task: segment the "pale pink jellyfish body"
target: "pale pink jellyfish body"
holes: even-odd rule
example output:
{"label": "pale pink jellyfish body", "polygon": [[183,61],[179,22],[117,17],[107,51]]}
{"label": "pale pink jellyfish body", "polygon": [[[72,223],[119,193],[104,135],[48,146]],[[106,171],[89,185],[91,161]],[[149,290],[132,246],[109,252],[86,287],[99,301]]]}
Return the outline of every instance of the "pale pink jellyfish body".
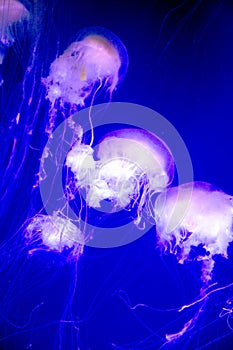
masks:
{"label": "pale pink jellyfish body", "polygon": [[111,95],[119,82],[124,76],[126,72],[128,64],[128,59],[127,52],[122,42],[111,32],[102,28],[91,28],[86,30],[78,37],[77,41],[75,41],[51,64],[50,69],[49,76],[43,80],[47,90],[47,96],[53,107],[57,100],[62,107],[65,103],[70,104],[73,108],[79,106],[84,106],[86,98],[95,95],[101,87],[105,87]]}
{"label": "pale pink jellyfish body", "polygon": [[213,256],[217,254],[227,258],[227,251],[229,244],[233,239],[232,220],[233,211],[232,196],[226,194],[208,183],[200,182],[194,182],[171,188],[159,195],[155,204],[156,227],[158,239],[158,245],[164,250],[176,255],[180,264],[185,261],[194,259],[203,261],[202,272],[202,280],[207,284],[212,277],[212,271],[214,267],[214,263]]}
{"label": "pale pink jellyfish body", "polygon": [[[0,0],[0,65],[2,64],[4,59],[7,47],[11,46],[17,38],[17,31],[15,27],[17,23],[19,23],[29,18],[29,12],[21,2],[14,0]],[[0,83],[3,83],[3,79],[2,81]]]}
{"label": "pale pink jellyfish body", "polygon": [[0,40],[2,44],[8,46],[13,42],[14,42],[14,35],[12,35],[12,25],[29,17],[29,12],[21,2],[14,0],[0,0]]}
{"label": "pale pink jellyfish body", "polygon": [[143,207],[147,202],[152,194],[163,191],[172,181],[174,173],[174,162],[173,157],[170,151],[163,141],[153,134],[145,130],[128,128],[130,129],[123,129],[107,134],[94,150],[89,146],[82,144],[76,144],[67,155],[66,164],[74,174],[77,188],[86,190],[86,202],[91,207],[97,208],[101,207],[101,201],[106,200],[110,200],[113,204],[115,208],[125,208],[129,209],[136,205],[138,206],[138,217],[136,222],[140,221],[140,218]]}

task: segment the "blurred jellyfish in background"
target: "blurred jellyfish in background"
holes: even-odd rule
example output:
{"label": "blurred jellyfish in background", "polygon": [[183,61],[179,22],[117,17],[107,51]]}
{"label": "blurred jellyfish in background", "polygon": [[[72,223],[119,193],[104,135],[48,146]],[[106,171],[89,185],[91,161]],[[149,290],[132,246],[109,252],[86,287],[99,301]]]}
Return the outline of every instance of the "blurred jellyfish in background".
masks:
{"label": "blurred jellyfish in background", "polygon": [[174,173],[174,161],[171,152],[165,143],[155,135],[145,130],[125,128],[114,131],[106,134],[94,150],[88,145],[81,143],[76,143],[69,152],[66,159],[66,164],[71,170],[74,175],[75,181],[75,186],[79,189],[84,189],[88,206],[95,208],[100,208],[102,200],[108,200],[112,202],[113,206],[113,211],[119,209],[124,209],[129,210],[137,206],[137,212],[135,220],[136,226],[140,223],[142,212],[145,205],[147,208],[147,213],[149,216],[151,195],[162,191],[170,185],[173,179]]}
{"label": "blurred jellyfish in background", "polygon": [[[208,295],[208,288],[212,281],[215,262],[214,258],[219,255],[226,259],[228,258],[228,248],[233,239],[233,197],[225,193],[209,183],[201,182],[193,182],[170,188],[159,195],[156,200],[154,208],[156,220],[156,229],[158,240],[158,246],[163,253],[167,253],[174,254],[181,265],[188,261],[201,261],[201,279],[203,284],[201,288],[201,295],[200,299],[188,305],[183,306],[180,311],[201,301],[206,299]],[[193,318],[185,324],[184,328],[179,332],[175,334],[166,336],[168,340],[174,340],[183,335],[193,324],[202,310],[202,306]]]}
{"label": "blurred jellyfish in background", "polygon": [[18,40],[19,34],[19,24],[21,27],[26,24],[29,17],[29,13],[25,6],[21,2],[14,0],[1,0],[0,3],[0,65],[2,65],[4,57],[5,57],[6,49],[14,44],[16,39]]}
{"label": "blurred jellyfish in background", "polygon": [[100,27],[91,27],[81,31],[77,37],[76,41],[72,42],[64,52],[64,53],[54,60],[51,64],[48,77],[41,79],[46,87],[46,96],[50,103],[50,119],[48,127],[48,132],[53,129],[56,117],[59,111],[69,116],[85,105],[86,100],[90,99],[89,103],[92,104],[101,89],[108,92],[110,99],[119,82],[124,78],[128,67],[128,55],[125,47],[118,37],[108,30]]}
{"label": "blurred jellyfish in background", "polygon": [[[41,99],[41,89],[37,81],[36,77],[41,70],[37,54],[37,50],[40,45],[42,20],[44,12],[41,10],[41,18],[37,16],[40,8],[40,4],[26,4],[31,6],[27,9],[21,2],[15,1],[1,1],[1,47],[5,53],[5,58],[2,63],[2,76],[4,82],[1,87],[1,103],[0,107],[1,119],[2,140],[3,144],[0,164],[2,171],[2,176],[0,186],[0,193],[1,201],[0,212],[5,218],[4,212],[10,211],[10,205],[6,205],[5,201],[12,199],[12,195],[16,199],[17,180],[23,175],[27,162],[31,162],[32,168],[34,164],[31,157],[29,160],[28,153],[30,148],[34,142],[33,138],[35,130],[35,125],[37,121]],[[9,50],[5,50],[8,46]]]}

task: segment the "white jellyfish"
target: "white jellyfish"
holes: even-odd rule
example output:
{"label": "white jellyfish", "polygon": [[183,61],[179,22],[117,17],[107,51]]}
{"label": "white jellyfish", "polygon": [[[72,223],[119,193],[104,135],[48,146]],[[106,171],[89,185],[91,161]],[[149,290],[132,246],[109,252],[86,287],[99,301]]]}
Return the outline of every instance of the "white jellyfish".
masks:
{"label": "white jellyfish", "polygon": [[17,23],[22,21],[28,19],[29,16],[29,12],[21,2],[14,0],[0,0],[0,64],[2,64],[6,52],[6,48],[10,46],[14,43],[15,39],[14,27]]}
{"label": "white jellyfish", "polygon": [[228,255],[228,246],[233,240],[233,231],[232,226],[233,208],[232,203],[233,197],[221,191],[214,186],[204,182],[193,182],[167,189],[157,197],[155,204],[155,210],[156,228],[158,239],[158,246],[164,251],[176,255],[178,262],[182,264],[186,261],[193,260],[201,261],[201,278],[203,283],[200,293],[200,297],[189,304],[181,306],[177,311],[181,312],[190,307],[201,304],[193,316],[188,320],[180,331],[172,334],[166,334],[166,338],[168,343],[175,341],[193,328],[199,317],[210,295],[216,291],[229,287],[227,286],[218,288],[214,287],[217,283],[210,284],[215,263],[214,256],[219,255],[227,259]]}
{"label": "white jellyfish", "polygon": [[101,201],[108,200],[112,202],[115,208],[126,209],[130,210],[132,207],[137,206],[137,218],[135,223],[140,222],[141,212],[152,194],[163,191],[172,182],[174,173],[174,161],[171,152],[165,143],[155,135],[147,131],[140,129],[127,128],[118,130],[107,134],[94,150],[88,145],[80,143],[75,144],[67,155],[66,164],[73,172],[76,182],[77,189],[84,189],[86,193],[86,202],[90,207],[101,208]]}
{"label": "white jellyfish", "polygon": [[72,257],[76,259],[81,255],[83,250],[84,240],[81,232],[78,227],[67,218],[62,216],[58,213],[54,213],[53,215],[45,215],[39,214],[34,217],[26,228],[25,233],[26,245],[30,247],[29,253],[31,254],[36,251],[41,250],[49,251],[53,251],[57,253],[61,253],[66,251],[69,253],[69,257]]}
{"label": "white jellyfish", "polygon": [[48,77],[41,79],[46,87],[46,95],[51,104],[51,109],[50,113],[56,113],[57,109],[62,109],[65,105],[69,105],[72,111],[77,111],[77,108],[85,106],[85,100],[90,97],[92,101],[97,93],[103,86],[109,93],[110,97],[118,84],[124,77],[126,73],[128,65],[128,56],[125,47],[118,37],[106,29],[94,27],[82,31],[75,41],[71,43],[64,53],[54,60],[51,65]]}
{"label": "white jellyfish", "polygon": [[194,259],[203,261],[202,272],[202,280],[206,285],[211,279],[214,266],[213,256],[217,254],[227,258],[227,250],[230,242],[233,241],[233,231],[232,227],[233,207],[232,203],[233,197],[215,188],[214,186],[204,182],[194,182],[171,188],[159,195],[155,203],[155,207],[156,227],[158,239],[158,245],[164,250],[176,255],[180,264],[186,260],[190,260]]}

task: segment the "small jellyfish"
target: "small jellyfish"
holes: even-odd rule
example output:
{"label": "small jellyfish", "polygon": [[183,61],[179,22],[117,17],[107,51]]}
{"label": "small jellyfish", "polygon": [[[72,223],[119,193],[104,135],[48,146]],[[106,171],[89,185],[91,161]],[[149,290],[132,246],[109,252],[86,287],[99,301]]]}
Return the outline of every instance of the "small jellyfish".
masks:
{"label": "small jellyfish", "polygon": [[125,47],[118,37],[106,29],[93,27],[82,31],[75,41],[71,43],[69,47],[51,64],[50,69],[49,76],[42,80],[46,88],[46,95],[50,102],[52,111],[64,107],[65,104],[70,106],[73,111],[77,111],[77,108],[85,106],[85,100],[89,97],[93,100],[97,92],[102,88],[106,89],[111,96],[116,87],[124,77],[126,73],[128,65],[128,55]]}
{"label": "small jellyfish", "polygon": [[29,16],[29,12],[21,2],[14,0],[0,0],[0,64],[2,64],[6,52],[6,48],[10,46],[14,43],[15,39],[14,27],[17,23],[22,21],[28,19]]}
{"label": "small jellyfish", "polygon": [[57,253],[61,253],[68,252],[69,257],[74,257],[76,259],[82,254],[84,242],[83,237],[79,228],[66,217],[62,216],[58,213],[54,213],[53,215],[45,215],[39,214],[34,217],[26,228],[25,233],[26,244],[30,249],[30,254],[38,250],[53,251]]}
{"label": "small jellyfish", "polygon": [[204,182],[195,182],[181,185],[181,186],[170,188],[158,196],[155,203],[155,207],[156,227],[158,239],[158,244],[160,248],[176,255],[179,263],[182,263],[187,260],[198,260],[203,262],[202,269],[202,280],[206,286],[211,279],[214,266],[213,256],[217,254],[227,258],[227,249],[231,241],[233,241],[232,219],[233,213],[232,196],[228,195],[220,190],[209,184]]}
{"label": "small jellyfish", "polygon": [[86,202],[90,207],[101,208],[101,201],[108,200],[112,202],[115,208],[125,209],[129,210],[133,207],[138,206],[136,223],[140,222],[141,214],[143,208],[153,193],[161,192],[172,183],[174,172],[174,162],[172,154],[165,143],[155,135],[145,130],[139,129],[127,128],[108,133],[98,145],[94,151],[89,145],[80,144],[76,144],[69,152],[66,159],[66,164],[72,171],[76,180],[76,186],[80,189],[84,188],[86,192]]}

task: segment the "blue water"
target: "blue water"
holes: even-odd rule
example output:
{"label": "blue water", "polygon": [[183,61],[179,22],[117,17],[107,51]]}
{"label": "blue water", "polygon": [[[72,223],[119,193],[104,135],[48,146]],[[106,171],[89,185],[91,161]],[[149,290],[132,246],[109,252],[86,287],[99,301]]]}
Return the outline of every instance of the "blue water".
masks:
{"label": "blue water", "polygon": [[[23,37],[17,38],[17,45],[8,48],[0,71],[5,83],[0,86],[1,102],[0,122],[1,144],[0,172],[2,179],[1,183],[0,308],[0,349],[9,350],[34,349],[55,350],[161,349],[231,349],[233,345],[232,326],[232,307],[233,287],[217,291],[209,296],[194,327],[174,343],[166,344],[165,334],[179,332],[195,314],[200,304],[181,312],[176,311],[181,307],[199,298],[201,262],[189,262],[181,266],[172,255],[161,255],[156,248],[156,230],[154,226],[142,237],[130,244],[116,248],[96,248],[86,247],[78,262],[68,262],[66,256],[52,252],[38,251],[30,257],[24,242],[22,226],[28,218],[36,214],[43,206],[38,189],[32,190],[36,182],[40,157],[48,136],[44,133],[49,108],[39,79],[49,73],[49,66],[58,51],[60,55],[82,27],[97,26],[108,28],[120,38],[128,50],[129,66],[125,79],[113,95],[112,102],[128,102],[149,107],[164,116],[178,131],[190,153],[194,172],[194,180],[212,183],[228,194],[233,194],[233,159],[232,155],[233,109],[232,99],[233,91],[233,4],[228,0],[208,1],[147,1],[139,3],[132,1],[77,1],[57,1],[41,2],[40,6],[25,1],[25,5],[34,16],[34,24]],[[221,287],[233,282],[233,254],[230,246],[228,259],[217,256],[213,279]],[[21,114],[18,125],[15,121],[20,110]],[[107,101],[101,95],[97,103]]]}

